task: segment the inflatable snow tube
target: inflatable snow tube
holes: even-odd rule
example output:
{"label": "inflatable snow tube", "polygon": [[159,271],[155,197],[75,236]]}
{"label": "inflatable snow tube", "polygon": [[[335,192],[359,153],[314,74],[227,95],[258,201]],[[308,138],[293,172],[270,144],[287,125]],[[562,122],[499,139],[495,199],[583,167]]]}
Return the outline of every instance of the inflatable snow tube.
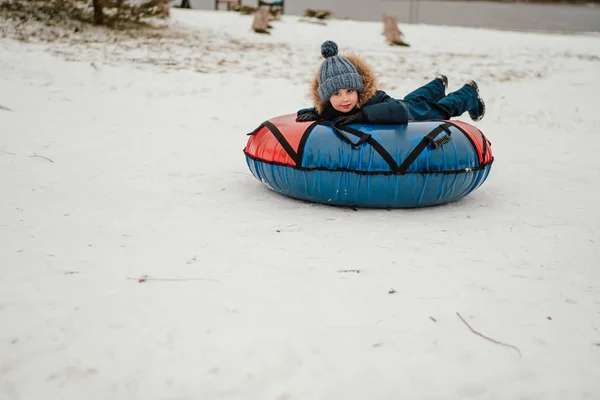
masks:
{"label": "inflatable snow tube", "polygon": [[337,126],[330,122],[295,122],[295,113],[277,117],[263,123],[251,133],[244,151],[249,169],[255,177],[273,190],[287,196],[312,202],[343,206],[378,208],[407,208],[437,205],[458,200],[482,185],[490,173],[493,157],[490,143],[480,130],[469,124],[458,121],[435,121],[413,122],[404,125],[356,124]]}

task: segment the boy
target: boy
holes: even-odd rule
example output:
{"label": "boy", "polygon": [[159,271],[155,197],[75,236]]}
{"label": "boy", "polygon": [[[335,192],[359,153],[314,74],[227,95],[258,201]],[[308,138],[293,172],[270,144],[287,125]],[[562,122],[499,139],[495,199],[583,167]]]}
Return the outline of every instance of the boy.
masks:
{"label": "boy", "polygon": [[448,84],[447,76],[440,75],[424,86],[412,92],[402,100],[392,98],[384,92],[377,89],[377,81],[373,70],[359,56],[339,56],[337,43],[327,40],[321,47],[321,53],[325,59],[312,82],[312,95],[315,107],[298,110],[296,121],[330,120],[341,125],[353,123],[380,123],[403,124],[409,121],[438,120],[445,120],[462,115],[466,110],[474,121],[480,121],[485,113],[485,104],[479,96],[477,83],[471,80],[460,89],[447,95],[444,94]]}

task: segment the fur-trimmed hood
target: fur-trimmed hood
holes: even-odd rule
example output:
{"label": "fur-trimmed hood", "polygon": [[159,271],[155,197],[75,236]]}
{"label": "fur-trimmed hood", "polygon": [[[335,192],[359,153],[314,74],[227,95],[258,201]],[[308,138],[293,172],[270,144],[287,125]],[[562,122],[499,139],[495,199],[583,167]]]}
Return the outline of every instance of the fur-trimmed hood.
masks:
{"label": "fur-trimmed hood", "polygon": [[[368,100],[374,96],[377,90],[377,80],[373,70],[359,55],[348,54],[350,55],[342,55],[355,66],[358,72],[363,77],[363,91],[359,93],[358,104],[359,108],[363,106]],[[323,102],[318,93],[318,70],[317,70],[311,83],[311,96],[314,102],[314,106],[319,114],[322,113],[329,101]]]}

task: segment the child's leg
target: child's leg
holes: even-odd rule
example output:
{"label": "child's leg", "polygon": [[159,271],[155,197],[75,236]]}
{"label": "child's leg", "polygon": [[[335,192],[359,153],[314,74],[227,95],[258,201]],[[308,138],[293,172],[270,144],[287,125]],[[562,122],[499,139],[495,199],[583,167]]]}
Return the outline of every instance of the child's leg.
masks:
{"label": "child's leg", "polygon": [[439,106],[437,103],[425,100],[424,101],[407,103],[407,106],[410,113],[415,121],[440,120],[445,120],[450,119],[450,115],[446,112],[445,108]]}
{"label": "child's leg", "polygon": [[404,101],[408,103],[417,103],[425,101],[428,101],[436,103],[445,96],[445,89],[444,85],[441,80],[436,78],[436,79],[410,93],[404,97]]}
{"label": "child's leg", "polygon": [[465,112],[471,110],[478,109],[479,107],[478,94],[476,90],[469,86],[466,85],[458,90],[449,94],[437,102],[437,106],[446,114],[449,115],[444,119],[460,116]]}
{"label": "child's leg", "polygon": [[447,95],[436,102],[429,101],[427,98],[420,101],[407,101],[407,106],[415,121],[432,120],[447,120],[453,117],[462,115],[465,111],[474,110],[479,108],[478,94],[476,90],[471,87],[465,85],[460,89]]}

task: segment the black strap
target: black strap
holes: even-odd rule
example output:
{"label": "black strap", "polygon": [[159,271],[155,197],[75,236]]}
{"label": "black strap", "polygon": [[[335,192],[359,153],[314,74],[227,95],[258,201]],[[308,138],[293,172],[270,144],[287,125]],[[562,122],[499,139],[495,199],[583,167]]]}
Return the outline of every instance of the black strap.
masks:
{"label": "black strap", "polygon": [[261,129],[266,125],[263,123],[259,125],[256,129],[246,135],[251,136],[252,136],[257,133],[260,129]]}
{"label": "black strap", "polygon": [[[358,147],[363,143],[368,143],[384,159],[391,169],[392,173],[405,174],[410,166],[426,147],[430,144],[436,148],[446,143],[450,140],[450,126],[454,126],[454,124],[444,123],[435,128],[422,139],[420,143],[416,146],[400,166],[385,148],[369,134],[347,126],[337,126],[330,122],[321,121],[311,124],[301,139],[301,144],[298,151],[303,152],[304,145],[308,136],[317,124],[325,125],[332,128],[334,132],[346,140],[354,147]],[[297,166],[301,166],[302,159],[300,158],[303,154],[298,154],[292,147],[278,128],[269,121],[265,121],[261,125],[248,135],[252,135],[256,133],[263,127],[267,127]],[[437,140],[434,139],[444,130],[447,134]],[[359,138],[356,140],[349,135]]]}
{"label": "black strap", "polygon": [[278,128],[273,124],[269,121],[266,121],[262,124],[267,127],[275,137],[290,157],[295,163],[295,164],[299,166],[298,155],[292,147]]}
{"label": "black strap", "polygon": [[483,133],[478,129],[481,135],[483,144],[482,157],[482,163],[486,163],[485,162],[487,156],[488,148],[488,143],[487,139]]}
{"label": "black strap", "polygon": [[355,136],[359,138],[358,140],[353,143],[352,142],[353,147],[359,147],[362,143],[367,142],[368,144],[370,139],[371,141],[372,136],[369,134],[345,125],[338,125],[334,124],[333,129],[337,130],[338,131],[344,131],[350,133]]}
{"label": "black strap", "polygon": [[298,167],[301,166],[303,155],[305,145],[309,135],[317,124],[315,120],[305,131],[302,136],[298,148],[298,152],[295,151],[281,132],[274,124],[269,121],[266,121],[261,124],[253,131],[247,134],[250,136],[255,134],[259,131],[264,127],[267,127],[283,148],[290,157]]}
{"label": "black strap", "polygon": [[[353,129],[346,126],[337,125],[331,121],[319,121],[320,124],[326,126],[330,127],[336,134],[349,143],[355,148],[359,146],[364,142],[367,141],[370,135]],[[347,134],[352,133],[353,135],[358,137],[358,140]]]}
{"label": "black strap", "polygon": [[[343,126],[335,125],[328,122],[321,122],[321,124],[332,127],[334,131],[343,137],[355,147],[359,146],[363,143],[367,143],[372,146],[375,151],[380,155],[389,166],[392,172],[394,172],[399,168],[395,160],[385,148],[369,134],[363,132],[345,125]],[[354,140],[347,135],[346,132],[359,138],[359,140]]]}
{"label": "black strap", "polygon": [[309,136],[312,132],[314,128],[318,125],[318,121],[314,121],[305,131],[302,136],[299,142],[298,149],[296,166],[301,166],[304,157],[304,153],[307,141]]}
{"label": "black strap", "polygon": [[[445,131],[450,135],[450,124],[444,123],[435,128],[424,137],[419,143],[411,152],[398,168],[397,173],[404,175],[407,171],[410,166],[428,145],[434,143],[436,138],[441,132]],[[446,140],[444,143],[448,141]]]}
{"label": "black strap", "polygon": [[[488,147],[492,144],[488,141],[486,136],[479,129],[475,128],[480,134],[482,138],[482,155],[481,155],[483,162],[479,164],[481,165],[485,164],[485,160],[489,151]],[[462,132],[472,145],[476,152],[477,150],[477,146],[470,134],[465,131],[460,125],[452,123],[451,121],[448,121],[448,124],[457,128],[461,132]]]}
{"label": "black strap", "polygon": [[373,148],[384,160],[388,164],[390,168],[393,172],[397,171],[398,166],[395,160],[391,155],[377,140],[373,139],[371,135],[347,126],[345,126],[342,128],[356,136],[360,136],[361,138],[360,142],[364,141],[373,147]]}

